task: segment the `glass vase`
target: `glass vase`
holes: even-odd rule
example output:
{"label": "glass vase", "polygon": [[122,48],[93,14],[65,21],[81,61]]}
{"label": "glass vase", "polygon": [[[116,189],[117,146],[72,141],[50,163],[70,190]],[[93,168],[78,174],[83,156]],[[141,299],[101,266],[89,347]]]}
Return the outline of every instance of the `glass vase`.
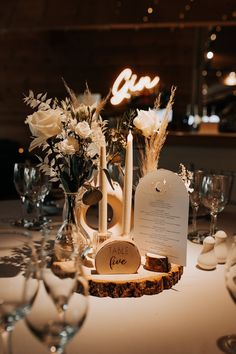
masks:
{"label": "glass vase", "polygon": [[79,253],[82,258],[89,252],[90,246],[90,238],[82,227],[77,217],[79,215],[78,210],[81,206],[81,201],[78,197],[79,193],[65,193],[65,202],[63,212],[63,222],[57,233],[55,244],[55,252],[57,260],[62,261],[66,261],[70,256],[73,252]]}

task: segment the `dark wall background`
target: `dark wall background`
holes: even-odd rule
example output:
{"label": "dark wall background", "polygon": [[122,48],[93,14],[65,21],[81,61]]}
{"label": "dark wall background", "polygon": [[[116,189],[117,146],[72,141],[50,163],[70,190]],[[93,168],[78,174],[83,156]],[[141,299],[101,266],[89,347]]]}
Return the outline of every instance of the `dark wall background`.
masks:
{"label": "dark wall background", "polygon": [[[62,76],[76,93],[83,93],[86,81],[91,91],[106,96],[117,76],[125,67],[129,67],[139,76],[147,75],[160,77],[160,82],[155,93],[168,91],[173,84],[177,86],[174,109],[174,128],[181,128],[181,122],[186,110],[187,103],[202,105],[201,86],[204,52],[207,48],[209,33],[218,25],[235,24],[234,7],[230,2],[198,0],[194,2],[190,0],[166,1],[152,0],[148,1],[126,0],[88,0],[84,1],[70,0],[66,1],[60,0],[1,0],[0,21],[0,131],[1,149],[0,154],[2,173],[0,184],[6,186],[6,182],[12,179],[11,173],[14,162],[25,158],[30,141],[30,132],[24,122],[26,116],[32,112],[23,104],[23,93],[27,94],[31,88],[35,93],[48,92],[49,97],[63,98],[66,94],[61,78]],[[102,114],[107,119],[114,117],[131,106],[127,104],[115,108],[108,105]],[[215,71],[222,67],[223,57],[215,55]],[[7,188],[0,188],[0,197],[9,195]],[[24,147],[25,155],[17,153],[19,147]],[[231,37],[226,34],[225,40],[220,42],[226,44]],[[148,15],[147,10],[151,6],[154,12]],[[226,53],[223,45],[220,53]],[[12,184],[10,190],[12,194]],[[230,66],[233,70],[231,61]]]}
{"label": "dark wall background", "polygon": [[[92,92],[99,92],[105,97],[119,72],[129,66],[138,76],[147,75],[154,76],[159,75],[161,80],[158,90],[164,88],[169,89],[172,84],[178,86],[175,105],[176,115],[184,114],[186,105],[191,99],[194,29],[184,30],[179,29],[172,31],[165,29],[148,30],[100,31],[51,31],[35,32],[25,31],[2,34],[0,38],[0,75],[1,79],[0,88],[0,138],[7,138],[17,140],[20,144],[27,145],[29,141],[29,134],[24,124],[24,119],[29,112],[23,102],[23,95],[31,89],[35,92],[48,92],[49,96],[63,97],[66,93],[61,78],[64,77],[67,82],[76,92],[80,93],[84,91],[86,81]],[[114,114],[109,106],[105,115]]]}

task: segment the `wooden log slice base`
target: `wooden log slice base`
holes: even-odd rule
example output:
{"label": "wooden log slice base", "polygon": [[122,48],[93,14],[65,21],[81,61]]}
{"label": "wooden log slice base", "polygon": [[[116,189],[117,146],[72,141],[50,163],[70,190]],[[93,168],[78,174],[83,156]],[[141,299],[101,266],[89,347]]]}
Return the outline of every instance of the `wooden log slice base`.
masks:
{"label": "wooden log slice base", "polygon": [[125,297],[140,297],[144,295],[152,295],[157,294],[161,292],[166,289],[170,289],[172,287],[178,282],[181,277],[183,273],[183,266],[171,264],[171,270],[167,273],[160,273],[149,271],[145,269],[141,266],[137,274],[106,275],[94,274],[88,274],[86,271],[89,285],[89,291],[90,295],[100,297],[124,298]]}
{"label": "wooden log slice base", "polygon": [[151,271],[160,272],[169,272],[171,268],[171,264],[168,261],[168,257],[154,254],[150,253],[146,253],[145,258],[145,263],[144,268]]}

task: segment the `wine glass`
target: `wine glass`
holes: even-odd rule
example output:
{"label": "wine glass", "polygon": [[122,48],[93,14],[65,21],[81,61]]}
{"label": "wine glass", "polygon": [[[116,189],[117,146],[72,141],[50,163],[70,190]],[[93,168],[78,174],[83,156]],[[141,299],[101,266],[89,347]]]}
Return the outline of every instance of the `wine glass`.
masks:
{"label": "wine glass", "polygon": [[37,261],[30,237],[28,233],[13,230],[9,231],[0,231],[0,332],[2,337],[3,349],[3,354],[10,353],[10,335],[14,327],[15,322],[23,318],[28,313],[35,298],[38,290],[37,265]]}
{"label": "wine glass", "polygon": [[19,195],[21,200],[22,210],[22,218],[19,220],[15,221],[15,225],[17,226],[21,226],[25,227],[28,223],[25,217],[26,213],[26,205],[27,185],[27,181],[25,177],[25,173],[28,168],[28,164],[26,163],[15,163],[14,165],[13,180],[16,190]]}
{"label": "wine glass", "polygon": [[[226,287],[231,297],[236,304],[236,236],[234,236],[234,240],[228,255],[225,267],[225,281]],[[227,335],[222,337],[217,340],[217,343],[220,349],[226,353],[236,353],[236,334],[230,334],[232,335]]]}
{"label": "wine glass", "polygon": [[192,229],[193,229],[188,235],[188,239],[193,242],[198,243],[202,243],[204,237],[197,228],[197,215],[199,207],[201,203],[201,194],[202,184],[204,173],[202,170],[197,170],[193,172],[193,175],[190,186],[191,190],[189,193],[190,204],[192,209]]}
{"label": "wine glass", "polygon": [[207,175],[203,177],[202,188],[202,202],[205,207],[210,210],[211,219],[210,228],[210,234],[212,237],[215,233],[217,224],[217,218],[218,214],[224,209],[227,203],[229,198],[230,184],[230,176],[226,175]]}
{"label": "wine glass", "polygon": [[33,218],[28,226],[29,228],[39,230],[46,220],[42,216],[42,205],[44,200],[46,196],[49,192],[51,187],[51,184],[48,176],[41,172],[39,168],[35,166],[30,166],[25,169],[24,177],[26,182],[27,189],[26,187],[26,196],[32,208],[36,207],[36,213],[35,218]]}
{"label": "wine glass", "polygon": [[80,258],[76,252],[69,252],[66,258],[58,260],[58,255],[62,255],[58,247],[52,247],[46,242],[42,269],[41,273],[43,282],[38,296],[30,313],[26,318],[26,323],[33,334],[46,344],[51,353],[61,354],[65,353],[65,347],[68,342],[77,332],[81,327],[86,317],[88,308],[88,284],[83,274]]}

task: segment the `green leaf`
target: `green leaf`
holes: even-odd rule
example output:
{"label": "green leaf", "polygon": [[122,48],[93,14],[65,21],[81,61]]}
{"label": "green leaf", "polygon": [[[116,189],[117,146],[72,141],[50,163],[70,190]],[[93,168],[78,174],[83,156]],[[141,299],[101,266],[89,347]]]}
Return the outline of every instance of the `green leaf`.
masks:
{"label": "green leaf", "polygon": [[71,192],[69,182],[69,177],[68,175],[64,170],[61,174],[60,179],[64,189],[67,192]]}
{"label": "green leaf", "polygon": [[41,99],[42,93],[39,93],[38,95],[37,93],[37,98],[39,101],[40,97]]}
{"label": "green leaf", "polygon": [[47,96],[47,93],[46,93],[41,97],[41,101],[45,101]]}
{"label": "green leaf", "polygon": [[98,203],[102,198],[102,192],[97,188],[92,188],[94,189],[87,190],[84,194],[82,199],[84,204],[87,205],[93,205]]}

